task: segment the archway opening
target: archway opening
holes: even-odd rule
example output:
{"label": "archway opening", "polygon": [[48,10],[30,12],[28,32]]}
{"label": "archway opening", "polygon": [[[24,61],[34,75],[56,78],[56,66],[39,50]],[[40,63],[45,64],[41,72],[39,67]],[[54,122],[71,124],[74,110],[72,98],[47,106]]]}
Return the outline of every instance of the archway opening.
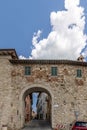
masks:
{"label": "archway opening", "polygon": [[52,99],[51,95],[48,90],[45,89],[40,87],[32,87],[34,88],[30,88],[25,91],[23,96],[24,108],[23,106],[24,110],[24,124],[28,123],[28,125],[31,121],[32,120],[43,120],[49,122],[51,125],[52,115]]}

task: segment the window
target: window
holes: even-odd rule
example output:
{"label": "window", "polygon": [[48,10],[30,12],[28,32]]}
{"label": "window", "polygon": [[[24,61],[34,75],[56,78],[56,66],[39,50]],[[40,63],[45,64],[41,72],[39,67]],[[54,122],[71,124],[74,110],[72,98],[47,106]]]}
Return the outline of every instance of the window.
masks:
{"label": "window", "polygon": [[79,69],[77,69],[77,77],[82,77],[82,71]]}
{"label": "window", "polygon": [[31,75],[31,67],[27,66],[25,68],[25,75]]}
{"label": "window", "polygon": [[51,67],[51,75],[53,76],[57,76],[57,67]]}
{"label": "window", "polygon": [[75,123],[75,126],[83,127],[87,127],[87,122],[83,122],[79,121]]}

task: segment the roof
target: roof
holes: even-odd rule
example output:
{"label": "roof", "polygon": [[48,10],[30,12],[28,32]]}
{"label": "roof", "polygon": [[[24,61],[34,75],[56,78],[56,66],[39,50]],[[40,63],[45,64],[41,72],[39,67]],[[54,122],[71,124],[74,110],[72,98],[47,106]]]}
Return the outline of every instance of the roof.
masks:
{"label": "roof", "polygon": [[45,59],[19,59],[15,50],[16,49],[0,49],[0,55],[3,55],[1,56],[6,55],[8,56],[9,55],[13,58],[9,60],[12,64],[41,64],[39,65],[48,64],[55,64],[53,65],[61,64],[74,65],[77,66],[75,65],[83,66],[87,66],[87,62],[81,61],[66,60],[61,60],[63,59],[59,60],[57,60],[53,59],[55,60]]}
{"label": "roof", "polygon": [[6,56],[10,55],[12,58],[13,59],[18,59],[17,53],[16,53],[15,49],[0,49],[0,55],[5,56]]}
{"label": "roof", "polygon": [[87,66],[87,62],[76,61],[70,60],[39,60],[25,59],[21,59],[13,60],[13,59],[9,61],[13,64],[42,64],[40,65],[47,64],[56,64],[54,65],[58,64],[62,64],[73,65],[77,66],[75,65],[83,66]]}

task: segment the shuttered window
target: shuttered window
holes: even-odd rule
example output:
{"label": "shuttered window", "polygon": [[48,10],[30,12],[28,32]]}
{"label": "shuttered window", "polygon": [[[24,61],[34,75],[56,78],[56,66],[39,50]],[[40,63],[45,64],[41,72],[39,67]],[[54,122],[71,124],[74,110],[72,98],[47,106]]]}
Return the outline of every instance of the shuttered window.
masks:
{"label": "shuttered window", "polygon": [[53,76],[57,76],[57,67],[51,67],[51,75]]}
{"label": "shuttered window", "polygon": [[77,69],[77,77],[82,77],[82,73],[81,69]]}
{"label": "shuttered window", "polygon": [[27,66],[25,68],[25,75],[31,75],[31,67]]}

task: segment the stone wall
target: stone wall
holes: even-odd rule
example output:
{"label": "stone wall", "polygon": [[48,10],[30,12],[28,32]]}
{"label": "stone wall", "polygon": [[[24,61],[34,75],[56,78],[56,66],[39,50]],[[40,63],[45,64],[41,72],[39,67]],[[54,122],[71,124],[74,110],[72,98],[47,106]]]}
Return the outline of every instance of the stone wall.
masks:
{"label": "stone wall", "polygon": [[12,57],[9,56],[0,56],[0,130],[2,125],[7,125],[10,120],[10,116],[11,104],[12,91],[11,86],[11,70],[12,66],[8,59]]}
{"label": "stone wall", "polygon": [[[24,125],[24,96],[28,93],[40,90],[45,91],[51,96],[51,103],[52,101],[51,110],[51,119],[52,127],[55,127],[56,124],[62,124],[60,123],[69,124],[76,119],[75,114],[76,110],[77,112],[78,110],[79,114],[78,120],[87,120],[87,71],[87,67],[85,66],[72,65],[62,64],[29,64],[31,63],[25,64],[14,64],[10,63],[8,59],[11,57],[0,56],[0,61],[0,129],[3,124],[7,124],[9,127],[13,128],[13,127],[18,129]],[[54,66],[58,67],[58,75],[56,76],[51,76],[51,67]],[[24,72],[25,70],[25,66],[29,66],[27,65],[31,66],[31,74],[30,76],[26,76]],[[82,77],[77,79],[76,74],[76,70],[81,68],[82,72]]]}

